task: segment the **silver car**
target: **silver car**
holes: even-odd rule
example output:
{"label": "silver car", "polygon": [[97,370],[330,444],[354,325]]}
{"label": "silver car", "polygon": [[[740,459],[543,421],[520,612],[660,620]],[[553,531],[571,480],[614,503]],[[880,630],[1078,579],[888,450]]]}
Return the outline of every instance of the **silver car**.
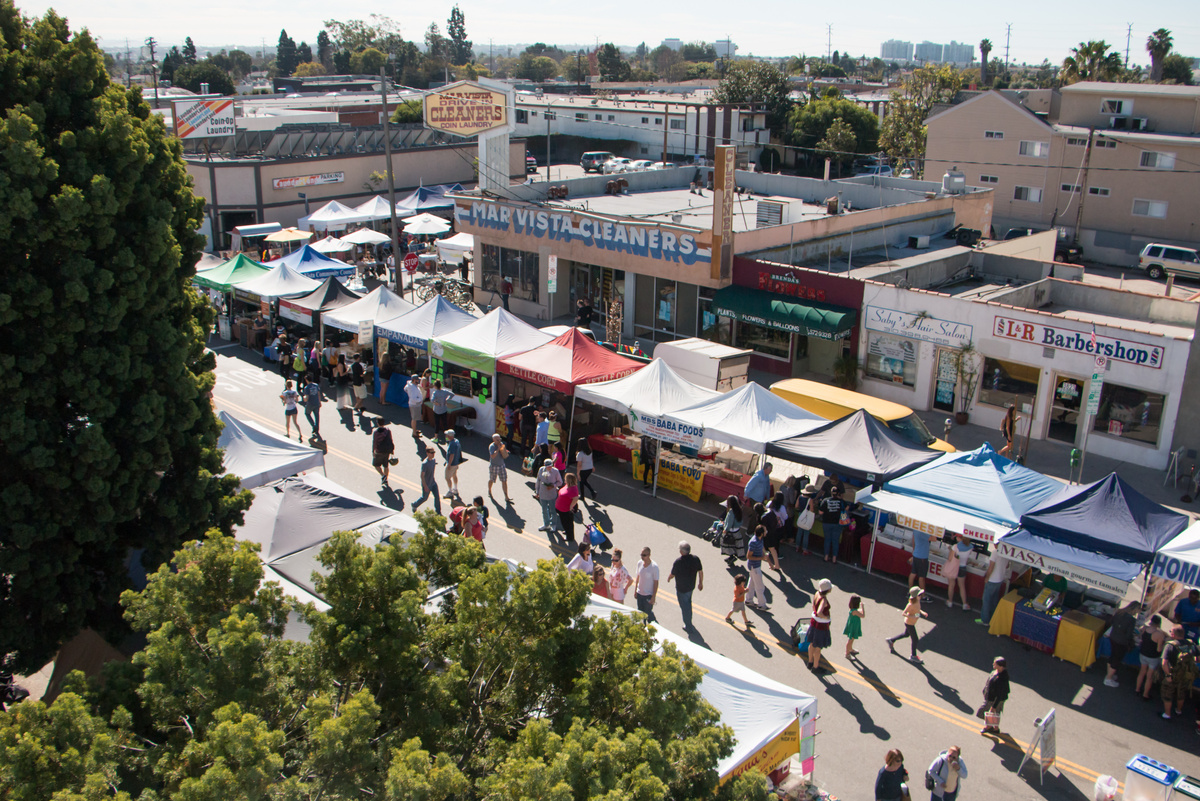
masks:
{"label": "silver car", "polygon": [[1193,249],[1154,243],[1149,243],[1140,252],[1138,266],[1154,279],[1162,278],[1167,273],[1184,275],[1190,277],[1200,277],[1200,254]]}

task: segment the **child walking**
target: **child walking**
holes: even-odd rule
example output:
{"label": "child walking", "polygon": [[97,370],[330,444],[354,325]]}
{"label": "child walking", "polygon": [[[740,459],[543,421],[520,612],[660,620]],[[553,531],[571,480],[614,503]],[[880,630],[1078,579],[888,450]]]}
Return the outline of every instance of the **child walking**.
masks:
{"label": "child walking", "polygon": [[747,590],[745,575],[740,574],[734,577],[735,585],[732,607],[725,617],[725,622],[736,626],[731,616],[735,612],[740,612],[747,629],[754,627],[748,619],[745,609],[746,606],[745,601]]}
{"label": "child walking", "polygon": [[861,597],[857,595],[851,595],[849,602],[849,617],[842,633],[848,638],[844,655],[848,658],[858,655],[858,651],[853,648],[855,640],[862,637],[862,620],[865,616],[865,611],[863,607]]}

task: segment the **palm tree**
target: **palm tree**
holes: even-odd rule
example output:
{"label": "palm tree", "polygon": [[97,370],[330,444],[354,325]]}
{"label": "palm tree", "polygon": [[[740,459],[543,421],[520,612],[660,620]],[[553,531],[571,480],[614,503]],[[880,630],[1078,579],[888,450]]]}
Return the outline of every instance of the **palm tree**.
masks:
{"label": "palm tree", "polygon": [[990,84],[988,72],[989,62],[989,55],[994,46],[990,40],[986,38],[980,41],[979,47],[981,55],[981,84],[986,87]]}
{"label": "palm tree", "polygon": [[1173,39],[1170,31],[1164,28],[1159,28],[1147,39],[1146,47],[1151,59],[1151,82],[1157,83],[1162,81],[1164,59],[1172,51]]}
{"label": "palm tree", "polygon": [[1063,62],[1061,76],[1064,83],[1069,84],[1082,81],[1114,81],[1119,77],[1123,68],[1120,56],[1114,52],[1110,52],[1110,46],[1103,40],[1080,43]]}

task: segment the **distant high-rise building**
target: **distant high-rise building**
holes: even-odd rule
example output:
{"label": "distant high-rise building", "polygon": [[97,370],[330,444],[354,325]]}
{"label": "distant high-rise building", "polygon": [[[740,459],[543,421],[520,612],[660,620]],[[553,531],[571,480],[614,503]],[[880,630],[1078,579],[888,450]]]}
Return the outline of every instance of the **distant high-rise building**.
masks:
{"label": "distant high-rise building", "polygon": [[729,39],[719,40],[712,43],[718,58],[732,58],[737,50],[737,46]]}
{"label": "distant high-rise building", "polygon": [[671,38],[662,40],[661,46],[665,46],[675,51],[681,50],[683,44],[681,40],[677,38]]}
{"label": "distant high-rise building", "polygon": [[943,54],[943,45],[926,41],[914,46],[914,60],[923,63],[941,63]]}
{"label": "distant high-rise building", "polygon": [[888,40],[881,45],[881,58],[888,61],[911,61],[913,57],[914,47],[911,42],[896,40]]}
{"label": "distant high-rise building", "polygon": [[942,61],[957,64],[966,65],[972,63],[975,59],[975,46],[968,44],[961,44],[952,40],[948,45],[944,46],[942,54]]}

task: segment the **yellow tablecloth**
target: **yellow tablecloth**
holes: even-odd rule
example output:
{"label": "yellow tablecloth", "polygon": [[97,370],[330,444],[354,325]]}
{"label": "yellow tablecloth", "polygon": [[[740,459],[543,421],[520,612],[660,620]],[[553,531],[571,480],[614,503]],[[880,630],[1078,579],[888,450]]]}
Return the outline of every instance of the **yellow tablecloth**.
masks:
{"label": "yellow tablecloth", "polygon": [[1010,637],[1015,606],[1021,599],[1020,595],[1018,590],[1012,590],[999,601],[990,622],[989,634]]}
{"label": "yellow tablecloth", "polygon": [[1062,614],[1053,656],[1078,665],[1085,671],[1096,661],[1096,648],[1100,637],[1105,628],[1105,620],[1075,610]]}

